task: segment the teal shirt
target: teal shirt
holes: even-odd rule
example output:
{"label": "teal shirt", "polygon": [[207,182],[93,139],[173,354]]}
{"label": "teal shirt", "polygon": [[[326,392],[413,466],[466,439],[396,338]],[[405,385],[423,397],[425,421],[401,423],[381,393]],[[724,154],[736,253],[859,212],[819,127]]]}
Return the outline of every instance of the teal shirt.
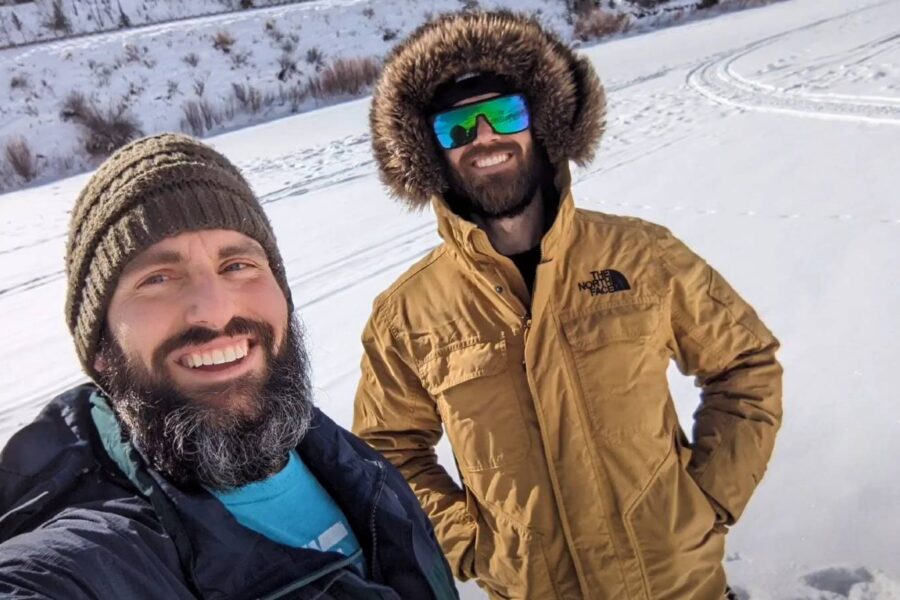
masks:
{"label": "teal shirt", "polygon": [[350,525],[342,511],[296,453],[292,450],[287,464],[281,471],[264,480],[225,492],[210,490],[233,515],[240,524],[259,533],[276,542],[293,547],[335,552],[349,556],[355,556],[354,565],[360,574],[365,575],[365,561],[358,541]]}

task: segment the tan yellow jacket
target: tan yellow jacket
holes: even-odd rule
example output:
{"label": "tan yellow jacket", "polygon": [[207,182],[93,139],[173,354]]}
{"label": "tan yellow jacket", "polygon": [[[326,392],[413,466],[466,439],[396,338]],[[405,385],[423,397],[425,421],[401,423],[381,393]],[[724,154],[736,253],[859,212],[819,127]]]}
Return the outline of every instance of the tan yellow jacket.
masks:
{"label": "tan yellow jacket", "polygon": [[[575,209],[570,193],[565,192],[554,224],[545,236],[532,297],[512,261],[494,252],[484,231],[451,213],[440,199],[434,202],[444,243],[419,262],[378,298],[363,337],[362,375],[356,399],[353,430],[397,466],[415,491],[458,578],[475,578],[495,598],[721,599],[724,595],[724,530],[740,516],[765,470],[781,418],[781,368],[774,356],[779,343],[722,277],[662,227],[638,220]],[[673,357],[682,372],[696,376],[703,393],[691,445],[680,428],[667,385],[666,370]],[[434,449],[444,425],[465,486],[461,490],[437,461]]]}

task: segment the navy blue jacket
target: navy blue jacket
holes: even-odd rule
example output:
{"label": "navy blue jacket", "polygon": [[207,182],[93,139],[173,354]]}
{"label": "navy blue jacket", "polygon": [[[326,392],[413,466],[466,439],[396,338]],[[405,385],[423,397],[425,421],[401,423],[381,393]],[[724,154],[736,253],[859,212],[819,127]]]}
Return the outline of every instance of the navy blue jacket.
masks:
{"label": "navy blue jacket", "polygon": [[[458,599],[450,571],[428,521],[403,477],[376,452],[317,410],[310,430],[296,450],[343,511],[359,540],[369,569],[369,580],[363,580],[350,565],[354,557],[281,545],[239,524],[219,501],[206,492],[186,493],[148,467],[128,441],[122,439],[115,417],[96,387],[83,384],[52,400],[35,421],[13,436],[0,455],[0,598],[136,598],[183,599],[317,598]],[[297,506],[298,518],[302,518],[304,506]]]}

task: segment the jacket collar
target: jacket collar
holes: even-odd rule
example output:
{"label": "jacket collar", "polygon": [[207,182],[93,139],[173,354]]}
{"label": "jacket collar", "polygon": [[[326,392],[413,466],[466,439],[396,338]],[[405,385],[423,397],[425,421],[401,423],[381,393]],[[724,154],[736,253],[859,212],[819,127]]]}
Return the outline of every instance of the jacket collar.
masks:
{"label": "jacket collar", "polygon": [[[118,423],[105,397],[98,392],[91,396],[93,418],[105,450],[142,496],[150,502],[176,545],[186,576],[199,575],[188,584],[208,596],[240,594],[243,589],[274,589],[328,576],[350,561],[333,554],[283,546],[239,524],[219,501],[206,491],[186,492],[149,467],[138,450],[120,435]],[[306,464],[338,504],[353,528],[367,559],[370,577],[379,580],[376,540],[372,534],[375,518],[383,518],[384,508],[381,502],[384,477],[383,466],[363,458],[346,440],[337,426],[316,408],[311,428],[297,449]],[[247,582],[252,573],[253,583]]]}
{"label": "jacket collar", "polygon": [[[444,241],[466,259],[477,262],[500,256],[492,246],[485,231],[472,222],[454,213],[442,196],[434,196],[431,201],[438,223],[438,231]],[[556,166],[555,186],[560,192],[559,207],[554,222],[541,240],[541,249],[542,261],[552,260],[560,255],[569,244],[575,212],[574,202],[571,190],[571,176],[568,163],[564,162]]]}

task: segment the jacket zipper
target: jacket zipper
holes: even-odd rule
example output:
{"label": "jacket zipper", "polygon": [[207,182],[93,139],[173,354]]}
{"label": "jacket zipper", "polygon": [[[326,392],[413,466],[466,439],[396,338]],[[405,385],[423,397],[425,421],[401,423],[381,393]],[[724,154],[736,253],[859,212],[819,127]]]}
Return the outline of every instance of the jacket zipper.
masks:
{"label": "jacket zipper", "polygon": [[[376,515],[377,507],[386,479],[386,475],[383,465],[379,462],[366,459],[366,461],[376,466],[379,472],[378,478],[376,482],[375,495],[370,516],[370,531],[372,538],[372,552],[369,576],[375,577],[377,562],[376,554],[377,545]],[[347,558],[331,564],[311,575],[302,578],[285,586],[273,593],[261,598],[261,600],[274,600],[300,588],[333,571],[351,564],[355,560],[356,553]]]}
{"label": "jacket zipper", "polygon": [[377,562],[377,538],[376,517],[377,507],[386,479],[386,473],[382,464],[376,461],[366,460],[373,464],[378,468],[379,472],[370,518],[370,531],[372,539],[372,548],[370,576],[375,577]]}
{"label": "jacket zipper", "polygon": [[525,355],[525,349],[527,346],[527,342],[531,327],[532,327],[532,318],[530,312],[529,312],[522,316],[523,330],[523,357],[522,364],[523,368],[527,373],[527,361]]}

